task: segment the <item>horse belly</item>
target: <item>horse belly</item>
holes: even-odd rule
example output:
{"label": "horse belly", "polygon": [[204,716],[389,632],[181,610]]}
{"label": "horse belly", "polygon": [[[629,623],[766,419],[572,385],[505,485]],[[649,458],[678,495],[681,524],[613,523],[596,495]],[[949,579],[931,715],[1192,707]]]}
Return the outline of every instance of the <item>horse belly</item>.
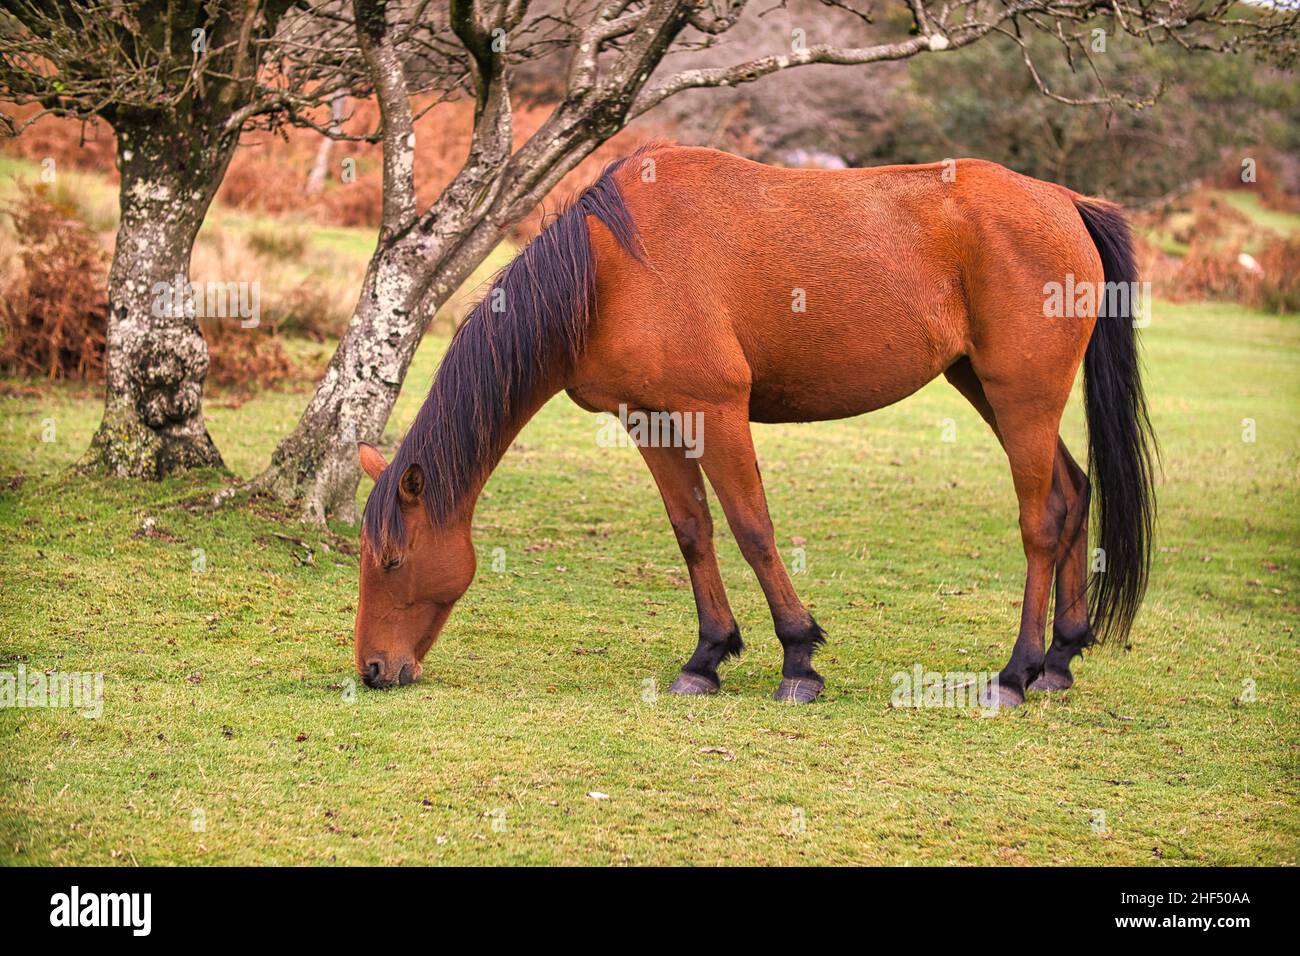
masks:
{"label": "horse belly", "polygon": [[751,420],[765,422],[810,421],[850,417],[890,405],[914,393],[949,367],[967,348],[969,324],[956,259],[928,238],[913,220],[890,231],[872,221],[864,232],[861,221],[839,231],[841,245],[827,251],[808,239],[771,249],[753,250],[743,261],[763,263],[738,276],[730,267],[729,286],[746,291],[742,305],[727,304],[735,336],[747,358],[751,373]]}
{"label": "horse belly", "polygon": [[792,422],[836,419],[854,416],[882,408],[908,397],[938,376],[963,354],[965,340],[959,304],[937,300],[922,310],[893,301],[883,310],[861,308],[820,321],[814,315],[792,328],[787,324],[780,335],[767,334],[760,337],[767,347],[757,346],[753,338],[747,350],[751,371],[750,418],[759,422]]}
{"label": "horse belly", "polygon": [[752,421],[773,423],[819,421],[851,417],[885,407],[908,397],[942,373],[951,362],[929,361],[919,364],[913,358],[892,364],[865,359],[859,363],[841,360],[805,364],[799,381],[784,375],[766,376],[753,382],[750,397],[750,417]]}

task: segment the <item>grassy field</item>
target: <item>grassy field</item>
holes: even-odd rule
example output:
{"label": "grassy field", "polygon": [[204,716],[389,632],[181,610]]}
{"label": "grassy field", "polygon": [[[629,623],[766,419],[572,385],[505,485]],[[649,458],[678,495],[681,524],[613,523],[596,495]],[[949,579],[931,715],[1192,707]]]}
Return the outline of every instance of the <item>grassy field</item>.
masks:
{"label": "grassy field", "polygon": [[[985,671],[1004,664],[1017,620],[1023,566],[1009,478],[1001,452],[973,411],[942,381],[900,405],[860,420],[755,429],[779,540],[788,556],[800,538],[808,567],[793,580],[831,637],[818,666],[829,682],[822,700],[804,709],[771,702],[781,655],[754,577],[721,527],[720,557],[749,650],[723,669],[723,694],[682,700],[662,693],[694,645],[695,617],[686,575],[653,484],[634,450],[597,447],[597,421],[561,397],[542,410],[490,482],[476,519],[480,573],[414,685],[391,692],[351,691],[351,629],[357,579],[352,527],[322,536],[285,523],[265,507],[202,514],[179,504],[232,478],[213,472],[154,485],[75,479],[66,475],[97,423],[99,401],[84,390],[44,387],[0,397],[0,617],[0,670],[103,672],[103,716],[89,720],[68,709],[0,709],[0,864],[336,863],[915,863],[1295,864],[1297,655],[1300,426],[1300,324],[1225,307],[1158,307],[1145,337],[1150,397],[1165,456],[1152,589],[1129,646],[1095,651],[1076,670],[1076,687],[987,720],[971,709],[891,709],[892,675],[908,670]],[[212,402],[210,428],[234,473],[253,474],[295,419],[305,395],[269,393],[235,408]],[[389,430],[393,441],[413,417],[445,340],[429,340],[421,351]],[[1084,451],[1078,401],[1065,424],[1068,444]]]}

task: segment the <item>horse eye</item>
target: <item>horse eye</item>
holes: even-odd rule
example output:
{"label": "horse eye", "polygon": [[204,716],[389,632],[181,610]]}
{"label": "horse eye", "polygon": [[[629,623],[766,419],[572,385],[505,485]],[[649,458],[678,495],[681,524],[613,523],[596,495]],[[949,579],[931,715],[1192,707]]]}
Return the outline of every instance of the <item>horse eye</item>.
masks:
{"label": "horse eye", "polygon": [[382,569],[386,571],[392,571],[401,565],[401,558],[397,557],[390,558],[383,562]]}

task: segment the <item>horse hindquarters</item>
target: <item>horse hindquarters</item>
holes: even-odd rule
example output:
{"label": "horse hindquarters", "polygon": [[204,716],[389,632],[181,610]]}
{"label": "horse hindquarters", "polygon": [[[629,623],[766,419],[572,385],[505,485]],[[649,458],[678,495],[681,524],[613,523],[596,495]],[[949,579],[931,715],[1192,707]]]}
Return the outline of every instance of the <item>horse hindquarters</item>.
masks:
{"label": "horse hindquarters", "polygon": [[[1069,686],[1069,662],[1091,639],[1085,597],[1089,484],[1059,437],[1059,423],[1094,327],[1095,313],[1087,308],[1057,314],[1046,304],[1054,287],[1103,289],[1101,261],[1068,192],[1041,184],[999,179],[1000,195],[992,188],[974,200],[970,220],[978,226],[978,270],[970,277],[971,347],[966,358],[946,374],[989,422],[1006,452],[1016,494],[1026,571],[1021,617],[1011,656],[1001,673],[992,703],[1014,706],[1023,701],[1026,690]],[[1042,677],[1048,658],[1044,638],[1054,581],[1057,595],[1050,677]],[[1018,216],[1031,201],[1036,208],[1036,217]]]}
{"label": "horse hindquarters", "polygon": [[[1052,690],[1071,685],[1070,660],[1101,636],[1126,636],[1146,587],[1154,514],[1152,435],[1140,375],[1133,319],[1138,276],[1128,227],[1118,207],[1039,184],[1020,184],[1039,212],[1018,230],[1005,211],[977,208],[971,218],[983,226],[995,221],[999,228],[986,231],[979,258],[1004,261],[1001,278],[974,288],[970,365],[1010,462],[1018,498],[1027,569],[1021,626],[997,693],[1000,703],[1020,703],[1027,688]],[[1089,441],[1089,474],[1077,466],[1057,434],[1061,412],[1082,359]],[[1088,514],[1094,490],[1098,501],[1098,544],[1105,563],[1088,587]],[[1056,564],[1057,606],[1051,653],[1042,650],[1050,566]],[[1057,302],[1070,308],[1052,314],[1045,304],[1055,285],[1084,293]]]}

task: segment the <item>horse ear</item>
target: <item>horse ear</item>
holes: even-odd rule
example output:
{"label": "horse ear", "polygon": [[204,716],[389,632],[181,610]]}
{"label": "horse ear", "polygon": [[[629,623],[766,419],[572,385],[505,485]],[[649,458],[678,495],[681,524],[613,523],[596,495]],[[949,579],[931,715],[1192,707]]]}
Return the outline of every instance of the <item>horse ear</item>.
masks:
{"label": "horse ear", "polygon": [[421,500],[424,488],[425,479],[422,470],[418,464],[412,464],[404,472],[399,482],[399,493],[404,503],[413,504]]}
{"label": "horse ear", "polygon": [[364,442],[358,442],[357,447],[360,464],[363,469],[372,479],[377,481],[387,464],[381,453],[373,446]]}

